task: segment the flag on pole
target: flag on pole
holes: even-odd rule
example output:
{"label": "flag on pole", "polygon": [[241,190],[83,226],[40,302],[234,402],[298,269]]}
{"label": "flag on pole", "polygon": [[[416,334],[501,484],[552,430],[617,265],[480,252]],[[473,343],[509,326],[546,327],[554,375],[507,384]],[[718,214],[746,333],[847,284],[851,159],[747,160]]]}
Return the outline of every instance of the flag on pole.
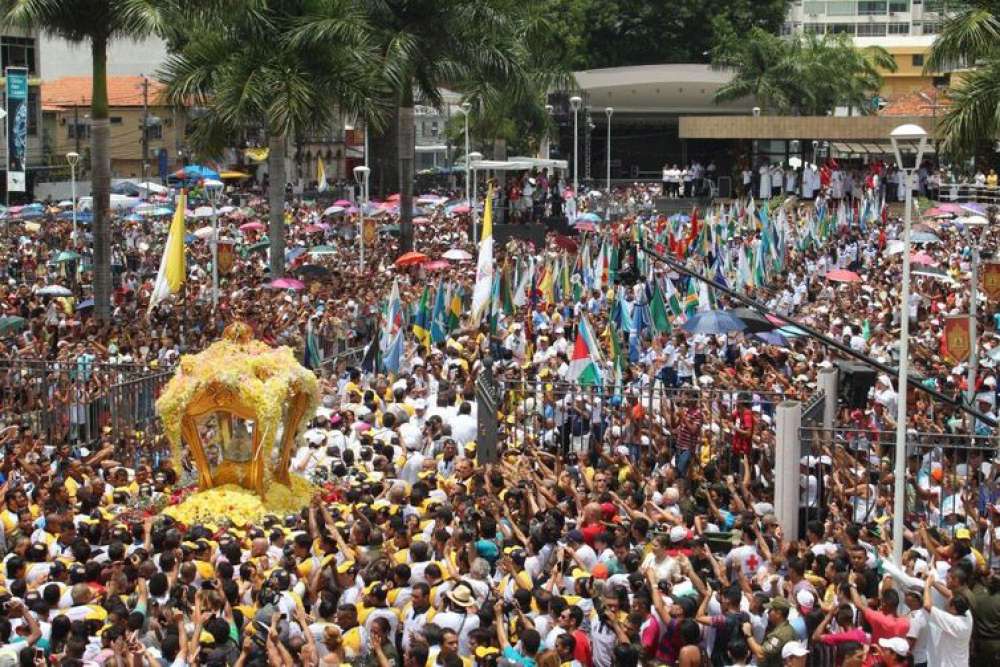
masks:
{"label": "flag on pole", "polygon": [[653,294],[650,303],[650,313],[653,329],[659,333],[669,333],[671,329],[666,308],[659,285],[654,284]]}
{"label": "flag on pole", "polygon": [[486,310],[493,290],[494,265],[493,250],[492,223],[492,185],[490,185],[485,198],[482,228],[477,265],[476,281],[474,287],[471,310],[471,318],[473,323],[478,323]]}
{"label": "flag on pole", "polygon": [[325,192],[328,188],[327,176],[324,163],[321,157],[317,159],[317,183],[318,181],[317,190],[319,192]]}
{"label": "flag on pole", "polygon": [[442,281],[437,287],[434,306],[431,319],[430,336],[432,343],[439,343],[445,341],[447,337],[446,306],[446,297],[444,285]]}
{"label": "flag on pole", "polygon": [[186,195],[183,190],[178,196],[175,203],[175,210],[155,283],[150,298],[147,313],[152,311],[157,305],[171,294],[176,294],[184,283],[186,275],[185,255],[184,250]]}
{"label": "flag on pole", "polygon": [[587,317],[582,315],[579,323],[576,340],[573,349],[567,376],[569,380],[577,382],[582,385],[601,385],[601,355],[597,340]]}
{"label": "flag on pole", "polygon": [[463,295],[461,286],[456,286],[449,291],[446,307],[446,315],[445,319],[447,332],[449,332],[459,328]]}
{"label": "flag on pole", "polygon": [[429,287],[425,285],[422,295],[417,308],[412,327],[413,334],[425,349],[429,350],[431,343],[431,334],[430,330],[432,326],[431,317]]}

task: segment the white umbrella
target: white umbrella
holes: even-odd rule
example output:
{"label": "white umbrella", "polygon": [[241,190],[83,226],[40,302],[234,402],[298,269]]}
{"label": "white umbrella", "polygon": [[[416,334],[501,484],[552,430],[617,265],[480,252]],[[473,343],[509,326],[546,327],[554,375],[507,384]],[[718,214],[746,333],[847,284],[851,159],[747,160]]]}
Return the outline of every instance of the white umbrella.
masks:
{"label": "white umbrella", "polygon": [[68,289],[59,285],[50,285],[38,290],[37,294],[45,296],[54,296],[58,297],[67,296],[71,296],[72,292]]}
{"label": "white umbrella", "polygon": [[887,245],[885,253],[887,255],[891,255],[900,254],[905,250],[905,245],[903,241],[899,240],[891,240]]}
{"label": "white umbrella", "polygon": [[472,259],[473,257],[470,253],[462,249],[454,248],[449,250],[442,255],[443,258],[454,261],[467,261]]}
{"label": "white umbrella", "polygon": [[61,208],[72,208],[73,204],[73,200],[63,200],[58,203],[57,206]]}
{"label": "white umbrella", "polygon": [[221,181],[213,179],[205,179],[202,183],[204,187],[209,188],[223,188],[225,184]]}
{"label": "white umbrella", "polygon": [[196,208],[192,213],[191,217],[196,218],[208,218],[212,216],[213,212],[212,207],[208,206],[202,206]]}
{"label": "white umbrella", "polygon": [[236,207],[226,205],[218,209],[218,213],[222,215],[228,214],[236,210]]}
{"label": "white umbrella", "polygon": [[205,226],[198,229],[193,232],[194,236],[200,239],[207,239],[213,237],[213,227],[209,226]]}
{"label": "white umbrella", "polygon": [[138,184],[139,188],[148,192],[159,194],[164,194],[169,192],[169,188],[159,184],[152,182],[143,182]]}
{"label": "white umbrella", "polygon": [[988,219],[981,215],[972,215],[970,216],[961,218],[957,221],[962,224],[969,225],[985,225],[989,223]]}
{"label": "white umbrella", "polygon": [[337,206],[333,205],[335,206],[331,206],[324,210],[323,215],[333,215],[341,213],[345,210],[343,206]]}

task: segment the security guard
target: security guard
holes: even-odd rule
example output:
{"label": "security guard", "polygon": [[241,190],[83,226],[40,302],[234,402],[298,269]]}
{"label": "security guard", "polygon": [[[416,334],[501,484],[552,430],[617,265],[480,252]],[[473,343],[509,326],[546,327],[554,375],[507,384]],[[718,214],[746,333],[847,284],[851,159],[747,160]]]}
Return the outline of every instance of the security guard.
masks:
{"label": "security guard", "polygon": [[785,644],[796,639],[796,632],[788,620],[791,606],[787,599],[780,597],[775,597],[767,604],[769,625],[773,628],[764,638],[763,643],[758,643],[753,637],[751,623],[743,623],[742,630],[749,647],[757,660],[757,664],[761,667],[779,667],[782,663],[781,653]]}

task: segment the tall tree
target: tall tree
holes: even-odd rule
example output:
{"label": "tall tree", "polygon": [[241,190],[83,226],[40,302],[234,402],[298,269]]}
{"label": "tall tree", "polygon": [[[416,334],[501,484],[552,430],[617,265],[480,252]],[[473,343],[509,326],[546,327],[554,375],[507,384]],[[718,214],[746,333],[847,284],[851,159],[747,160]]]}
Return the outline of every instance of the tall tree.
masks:
{"label": "tall tree", "polygon": [[[385,92],[376,65],[376,54],[370,44],[365,14],[347,0],[255,0],[231,7],[225,22],[187,24],[179,41],[181,49],[169,57],[160,74],[165,83],[168,99],[177,104],[192,103],[208,110],[195,126],[192,142],[203,154],[216,154],[246,133],[262,133],[268,143],[270,271],[272,280],[284,273],[285,227],[284,219],[286,146],[289,138],[326,128],[337,114],[362,114],[377,121]],[[330,39],[321,43],[303,40],[298,31],[321,15]]]}
{"label": "tall tree", "polygon": [[956,156],[974,154],[983,143],[992,143],[1000,133],[1000,0],[972,0],[967,8],[946,20],[926,62],[926,71],[937,72],[960,68],[967,69],[958,77],[953,78],[953,86],[947,93],[951,104],[938,126],[937,131],[942,149]]}
{"label": "tall tree", "polygon": [[169,3],[156,0],[0,0],[3,24],[38,31],[65,39],[71,42],[89,45],[92,59],[91,134],[91,174],[93,199],[94,271],[95,316],[105,321],[111,317],[111,285],[110,262],[111,231],[109,209],[111,168],[110,164],[107,77],[107,55],[110,42],[119,39],[142,39],[165,28],[164,11]]}

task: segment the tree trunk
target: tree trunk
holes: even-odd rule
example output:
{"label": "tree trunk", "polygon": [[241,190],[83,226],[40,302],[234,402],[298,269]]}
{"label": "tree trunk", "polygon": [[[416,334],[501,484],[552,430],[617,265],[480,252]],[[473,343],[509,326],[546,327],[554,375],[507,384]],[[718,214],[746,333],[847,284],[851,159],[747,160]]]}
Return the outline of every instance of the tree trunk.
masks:
{"label": "tree trunk", "polygon": [[272,281],[283,276],[284,270],[285,248],[285,233],[284,212],[286,177],[285,171],[286,137],[282,134],[269,136],[268,176],[269,180],[269,221],[268,230],[270,242],[270,277]]}
{"label": "tree trunk", "polygon": [[91,167],[94,252],[94,287],[95,315],[100,321],[108,322],[111,315],[111,272],[110,268],[111,230],[109,206],[111,171],[110,163],[107,82],[107,41],[102,38],[94,38],[91,44],[93,67],[92,71],[91,150]]}
{"label": "tree trunk", "polygon": [[400,202],[400,242],[399,246],[400,254],[413,250],[413,229],[412,218],[414,163],[414,151],[415,135],[413,97],[411,84],[404,83],[398,117],[399,184]]}
{"label": "tree trunk", "polygon": [[372,130],[369,134],[369,148],[370,152],[368,165],[371,169],[370,178],[370,194],[382,200],[397,189],[399,180],[398,169],[397,133],[398,125],[398,107],[393,107],[383,129],[379,131]]}

